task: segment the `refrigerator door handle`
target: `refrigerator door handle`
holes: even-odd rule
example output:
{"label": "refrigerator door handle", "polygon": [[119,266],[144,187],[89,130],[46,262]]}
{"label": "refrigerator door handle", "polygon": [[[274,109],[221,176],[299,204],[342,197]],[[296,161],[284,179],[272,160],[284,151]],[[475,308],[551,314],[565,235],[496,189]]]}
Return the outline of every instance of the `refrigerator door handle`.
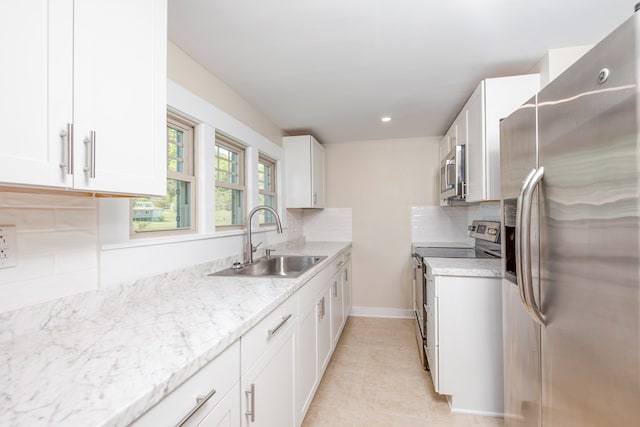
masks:
{"label": "refrigerator door handle", "polygon": [[537,171],[534,167],[529,173],[524,180],[517,199],[516,211],[515,234],[515,250],[516,274],[517,284],[521,302],[525,310],[531,314],[524,287],[522,243],[523,238],[522,233],[522,211],[525,192],[529,185],[532,178]]}
{"label": "refrigerator door handle", "polygon": [[545,319],[535,298],[533,287],[530,246],[531,242],[531,216],[533,196],[536,187],[540,182],[544,175],[544,167],[539,167],[524,187],[521,212],[521,238],[520,242],[521,246],[521,258],[522,282],[528,307],[528,311],[534,320],[543,327],[546,327]]}

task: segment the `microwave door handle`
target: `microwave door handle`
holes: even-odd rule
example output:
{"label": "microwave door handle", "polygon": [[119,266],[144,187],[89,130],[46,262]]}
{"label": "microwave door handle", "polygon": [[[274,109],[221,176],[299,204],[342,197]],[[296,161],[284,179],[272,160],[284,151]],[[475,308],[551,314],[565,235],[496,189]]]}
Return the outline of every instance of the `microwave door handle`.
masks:
{"label": "microwave door handle", "polygon": [[525,189],[523,198],[522,217],[522,238],[521,242],[522,246],[521,250],[522,258],[523,281],[525,296],[528,303],[530,313],[534,320],[543,327],[546,327],[545,319],[535,298],[533,287],[530,246],[531,244],[531,215],[534,191],[536,187],[542,179],[544,174],[544,167],[539,167],[531,178]]}
{"label": "microwave door handle", "polygon": [[517,200],[515,230],[516,228],[515,239],[516,280],[522,305],[525,310],[530,313],[529,305],[526,298],[523,269],[523,255],[522,250],[523,230],[522,225],[523,207],[525,192],[532,178],[536,171],[536,169],[532,169],[523,181]]}
{"label": "microwave door handle", "polygon": [[[453,166],[454,168],[455,166],[455,160],[447,159],[445,165],[445,184],[446,188],[449,188],[452,184],[449,180],[449,168]],[[455,184],[454,182],[453,185]]]}
{"label": "microwave door handle", "polygon": [[[457,145],[456,148],[455,159],[456,157],[456,170],[455,168],[456,175],[455,190],[457,196],[464,197],[465,195],[464,186],[465,188],[464,177],[464,172],[463,168],[465,167],[464,156],[465,145]],[[459,182],[462,185],[458,186]]]}

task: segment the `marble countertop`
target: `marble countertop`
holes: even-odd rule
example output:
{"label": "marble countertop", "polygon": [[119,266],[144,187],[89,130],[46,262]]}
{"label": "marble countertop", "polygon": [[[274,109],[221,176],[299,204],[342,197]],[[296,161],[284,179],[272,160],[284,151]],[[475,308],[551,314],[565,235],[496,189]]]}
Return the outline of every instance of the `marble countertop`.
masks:
{"label": "marble countertop", "polygon": [[51,313],[33,315],[40,318],[37,329],[15,332],[19,316],[1,319],[0,353],[0,417],[4,426],[126,426],[164,397],[235,341],[350,246],[350,242],[307,242],[304,246],[280,253],[328,256],[329,257],[296,279],[236,278],[207,276],[210,268],[202,267],[156,276],[132,285],[90,293],[51,305]]}
{"label": "marble countertop", "polygon": [[425,263],[428,265],[434,275],[445,276],[487,277],[501,277],[501,259],[479,259],[457,258],[424,258]]}
{"label": "marble countertop", "polygon": [[[434,275],[447,276],[486,277],[501,277],[502,273],[501,268],[501,259],[459,258],[437,258],[425,257],[424,260],[428,265]],[[417,247],[468,247],[472,249],[473,245],[465,242],[414,242],[412,245],[412,252]]]}

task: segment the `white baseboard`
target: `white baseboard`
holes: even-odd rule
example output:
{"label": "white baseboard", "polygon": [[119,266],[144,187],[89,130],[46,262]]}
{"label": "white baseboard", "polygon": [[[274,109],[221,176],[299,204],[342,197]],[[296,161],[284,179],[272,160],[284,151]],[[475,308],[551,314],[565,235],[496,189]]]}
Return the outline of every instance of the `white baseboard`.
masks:
{"label": "white baseboard", "polygon": [[361,317],[370,317],[393,318],[414,318],[414,313],[412,309],[384,308],[386,307],[359,307],[353,306],[349,314],[350,316]]}
{"label": "white baseboard", "polygon": [[471,415],[487,416],[494,417],[500,417],[504,418],[504,412],[485,411],[477,410],[472,410],[460,408],[452,408],[452,400],[450,395],[446,396],[451,413]]}

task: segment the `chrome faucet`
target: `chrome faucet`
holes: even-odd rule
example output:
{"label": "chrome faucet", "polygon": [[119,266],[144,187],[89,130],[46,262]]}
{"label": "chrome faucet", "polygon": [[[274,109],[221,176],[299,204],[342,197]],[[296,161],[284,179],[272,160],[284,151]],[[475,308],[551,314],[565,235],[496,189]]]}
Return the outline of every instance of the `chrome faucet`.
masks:
{"label": "chrome faucet", "polygon": [[251,230],[252,218],[255,213],[261,210],[266,210],[270,212],[274,215],[276,222],[276,230],[278,234],[282,234],[282,227],[280,218],[277,212],[272,208],[263,204],[252,209],[248,215],[247,223],[248,243],[246,249],[247,254],[245,256],[246,263],[249,264],[253,263],[253,253],[256,252],[258,247],[261,243],[254,246],[252,243],[252,232]]}

